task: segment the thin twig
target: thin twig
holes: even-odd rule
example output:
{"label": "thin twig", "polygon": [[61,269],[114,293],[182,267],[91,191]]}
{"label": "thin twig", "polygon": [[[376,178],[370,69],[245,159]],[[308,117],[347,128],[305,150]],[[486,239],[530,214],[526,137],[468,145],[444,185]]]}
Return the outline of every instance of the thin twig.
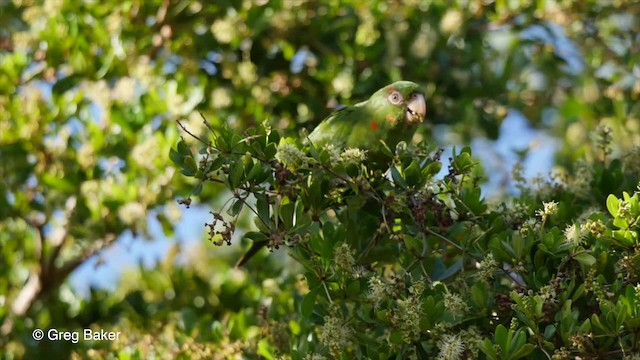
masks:
{"label": "thin twig", "polygon": [[202,113],[203,112],[198,111],[203,120],[203,122],[208,129],[212,132],[214,132],[214,130],[210,123],[208,121]]}
{"label": "thin twig", "polygon": [[451,240],[445,237],[444,236],[433,231],[427,227],[426,229],[425,227],[425,231],[432,235],[437,237],[442,240],[446,242],[460,250],[464,250],[463,249],[460,245],[456,244]]}
{"label": "thin twig", "polygon": [[178,124],[182,129],[184,131],[192,137],[196,139],[202,143],[208,146],[212,146],[211,145],[210,143],[203,140],[199,137],[189,131],[180,121],[180,120],[175,119]]}
{"label": "thin twig", "polygon": [[324,289],[327,296],[328,301],[331,303],[333,303],[333,302],[330,295],[329,291],[324,280],[323,279],[322,284]]}

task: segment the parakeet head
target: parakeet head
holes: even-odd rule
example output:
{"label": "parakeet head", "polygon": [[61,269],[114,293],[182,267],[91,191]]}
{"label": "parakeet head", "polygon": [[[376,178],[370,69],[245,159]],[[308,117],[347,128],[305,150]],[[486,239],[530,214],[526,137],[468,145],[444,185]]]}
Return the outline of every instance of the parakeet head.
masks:
{"label": "parakeet head", "polygon": [[408,81],[398,81],[382,88],[372,95],[369,102],[376,108],[375,113],[387,114],[385,120],[393,124],[398,124],[405,123],[409,125],[414,125],[424,120],[426,113],[426,103],[424,95],[418,84]]}

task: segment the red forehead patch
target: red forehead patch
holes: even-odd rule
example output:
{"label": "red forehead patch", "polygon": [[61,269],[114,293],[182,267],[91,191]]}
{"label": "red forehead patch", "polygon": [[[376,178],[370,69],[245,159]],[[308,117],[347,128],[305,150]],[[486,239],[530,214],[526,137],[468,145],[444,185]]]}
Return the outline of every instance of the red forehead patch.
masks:
{"label": "red forehead patch", "polygon": [[373,131],[377,131],[379,127],[378,123],[374,120],[371,120],[370,125],[370,126]]}

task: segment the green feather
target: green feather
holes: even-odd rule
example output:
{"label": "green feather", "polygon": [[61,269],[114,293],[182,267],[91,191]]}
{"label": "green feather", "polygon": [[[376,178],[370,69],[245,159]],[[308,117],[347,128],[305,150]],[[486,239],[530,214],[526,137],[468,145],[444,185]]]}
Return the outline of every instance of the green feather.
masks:
{"label": "green feather", "polygon": [[[424,96],[418,84],[408,81],[398,81],[377,91],[366,101],[342,109],[333,113],[319,124],[308,137],[315,147],[320,148],[330,143],[339,148],[359,148],[368,151],[368,158],[377,163],[387,162],[391,159],[383,157],[381,141],[385,142],[392,151],[400,141],[409,142],[415,133],[417,123],[408,118],[407,107],[415,93],[422,98],[423,110],[420,116],[424,116]],[[395,104],[389,98],[395,91],[402,97],[401,101]]]}

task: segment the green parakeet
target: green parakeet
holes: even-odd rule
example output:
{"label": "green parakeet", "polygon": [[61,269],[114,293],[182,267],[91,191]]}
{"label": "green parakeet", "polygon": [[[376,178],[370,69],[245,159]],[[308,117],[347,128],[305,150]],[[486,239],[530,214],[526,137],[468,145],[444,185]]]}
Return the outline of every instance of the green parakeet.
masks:
{"label": "green parakeet", "polygon": [[[374,163],[381,167],[388,166],[389,159],[383,155],[381,140],[393,151],[400,141],[410,141],[416,130],[416,125],[424,119],[426,112],[425,98],[418,84],[408,81],[399,81],[382,88],[374,93],[368,100],[341,109],[333,113],[321,122],[309,135],[309,139],[314,146],[319,149],[328,144],[333,144],[337,149],[358,148],[367,151],[368,164]],[[254,243],[249,250],[238,262],[235,266],[240,267],[245,263],[267,244],[267,240]]]}
{"label": "green parakeet", "polygon": [[309,136],[310,140],[317,149],[327,144],[332,144],[338,148],[359,148],[367,151],[370,160],[382,167],[388,166],[388,159],[383,156],[381,140],[393,151],[400,141],[409,142],[416,130],[416,125],[424,119],[426,112],[425,98],[418,84],[408,81],[399,81],[382,88],[374,93],[369,99],[352,106],[346,107],[332,114],[318,125]]}

